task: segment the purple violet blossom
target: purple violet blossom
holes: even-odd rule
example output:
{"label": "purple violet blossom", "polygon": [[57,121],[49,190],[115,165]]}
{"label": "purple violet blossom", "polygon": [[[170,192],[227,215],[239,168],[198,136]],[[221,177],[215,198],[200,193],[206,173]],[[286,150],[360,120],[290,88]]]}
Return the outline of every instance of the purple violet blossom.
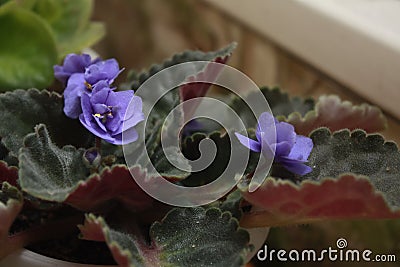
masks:
{"label": "purple violet blossom", "polygon": [[[103,80],[99,82],[94,86],[90,95],[86,93],[82,94],[81,99],[81,108],[83,113],[78,116],[82,124],[92,133],[110,143],[118,145],[127,144],[136,141],[139,135],[133,126],[137,125],[140,121],[144,120],[144,115],[142,112],[142,101],[140,97],[134,95],[133,90],[114,92],[109,86],[108,82]],[[122,139],[122,134],[124,131],[124,139]],[[130,108],[128,110],[128,104]]]}
{"label": "purple violet blossom", "polygon": [[63,65],[56,65],[53,67],[54,71],[55,78],[57,79],[64,84],[64,87],[66,85],[68,80],[72,74],[77,73],[85,73],[86,68],[92,64],[93,64],[99,61],[100,59],[98,58],[94,60],[91,59],[90,55],[86,54],[79,55],[75,54],[68,54],[65,58],[63,62]]}
{"label": "purple violet blossom", "polygon": [[107,59],[109,60],[99,61],[85,67],[84,72],[80,72],[74,73],[69,77],[64,93],[64,99],[65,103],[64,108],[64,113],[69,117],[75,119],[82,113],[81,104],[81,97],[84,93],[91,94],[91,92],[98,82],[106,82],[109,86],[113,83],[115,79],[123,69],[120,70],[118,63],[115,59]]}
{"label": "purple violet blossom", "polygon": [[[307,160],[313,147],[313,143],[311,139],[301,135],[297,135],[292,124],[284,122],[280,122],[273,117],[270,113],[265,112],[260,115],[256,131],[256,136],[257,140],[253,140],[238,133],[235,133],[241,144],[247,147],[254,152],[261,152],[265,157],[270,158],[275,150],[274,161],[280,164],[293,173],[300,175],[304,175],[312,171],[312,168],[304,164]],[[274,127],[276,130],[276,140],[273,140],[273,135],[267,133],[274,131]]]}

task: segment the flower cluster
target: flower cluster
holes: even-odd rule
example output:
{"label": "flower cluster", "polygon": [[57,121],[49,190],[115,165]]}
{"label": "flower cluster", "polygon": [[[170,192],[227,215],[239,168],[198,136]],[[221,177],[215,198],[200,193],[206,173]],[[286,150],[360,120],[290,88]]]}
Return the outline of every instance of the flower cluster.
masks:
{"label": "flower cluster", "polygon": [[[300,175],[304,175],[312,171],[312,168],[306,165],[307,160],[313,147],[313,143],[310,138],[296,134],[293,125],[285,122],[280,122],[267,112],[265,112],[260,115],[256,131],[256,137],[257,141],[249,138],[238,133],[236,135],[240,142],[254,152],[261,152],[265,157],[269,158],[274,157],[274,161],[280,164],[293,173]],[[276,129],[276,140],[270,133],[274,131]]]}
{"label": "flower cluster", "polygon": [[[103,60],[98,59],[92,60],[90,56],[86,54],[81,55],[69,54],[64,60],[63,65],[54,66],[54,73],[56,78],[63,83],[66,87],[64,91],[64,113],[69,117],[74,119],[79,118],[80,122],[92,133],[110,143],[118,145],[134,142],[138,139],[138,134],[134,128],[140,121],[144,120],[144,116],[142,112],[142,101],[140,97],[134,95],[134,91],[130,90],[118,92],[115,92],[111,85],[122,70],[119,67],[118,62],[114,59]],[[122,134],[124,131],[124,140],[122,140]]]}

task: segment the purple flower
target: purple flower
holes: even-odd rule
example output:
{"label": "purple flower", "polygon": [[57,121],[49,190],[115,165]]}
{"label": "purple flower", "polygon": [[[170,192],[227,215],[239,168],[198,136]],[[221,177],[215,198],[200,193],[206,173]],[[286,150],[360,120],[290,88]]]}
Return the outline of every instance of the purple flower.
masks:
{"label": "purple flower", "polygon": [[[78,116],[82,124],[92,133],[110,143],[118,145],[130,143],[136,141],[138,137],[138,133],[134,128],[140,121],[144,120],[144,115],[142,112],[142,101],[140,97],[134,96],[134,92],[132,90],[116,92],[110,89],[107,81],[99,81],[93,89],[91,95],[84,93],[81,97],[81,108],[83,113]],[[122,134],[124,131],[124,140],[122,140]],[[133,103],[129,105],[130,101]],[[130,107],[128,110],[128,104]]]}
{"label": "purple flower", "polygon": [[[235,133],[240,142],[254,152],[262,152],[265,157],[269,158],[273,156],[273,151],[275,151],[274,161],[280,164],[293,173],[300,175],[304,175],[312,171],[312,168],[304,164],[307,160],[313,147],[312,141],[310,138],[296,134],[294,128],[291,124],[284,122],[280,122],[273,117],[270,113],[265,112],[260,115],[256,131],[256,136],[257,140],[250,139],[240,134]],[[273,135],[269,134],[274,131],[274,127],[276,130],[276,140],[274,140]]]}
{"label": "purple flower", "polygon": [[86,82],[91,85],[95,85],[97,82],[102,81],[106,81],[109,83],[107,84],[112,84],[115,79],[123,69],[120,70],[119,67],[118,62],[114,59],[107,59],[109,60],[100,61],[87,67],[85,71],[84,77]]}
{"label": "purple flower", "polygon": [[86,67],[90,66],[90,65],[99,61],[99,59],[92,60],[90,56],[91,55],[85,54],[80,55],[74,54],[68,54],[65,58],[63,62],[63,65],[56,65],[53,67],[54,71],[54,74],[56,78],[57,79],[65,85],[66,85],[68,80],[72,74],[77,73],[84,73],[86,69]]}
{"label": "purple flower", "polygon": [[75,119],[82,113],[81,104],[81,96],[85,93],[90,95],[93,89],[97,83],[101,82],[105,82],[109,85],[111,85],[115,79],[123,69],[120,71],[118,63],[115,59],[108,59],[110,60],[100,61],[85,67],[84,72],[78,72],[71,75],[68,80],[67,85],[64,91],[64,113],[69,117]]}

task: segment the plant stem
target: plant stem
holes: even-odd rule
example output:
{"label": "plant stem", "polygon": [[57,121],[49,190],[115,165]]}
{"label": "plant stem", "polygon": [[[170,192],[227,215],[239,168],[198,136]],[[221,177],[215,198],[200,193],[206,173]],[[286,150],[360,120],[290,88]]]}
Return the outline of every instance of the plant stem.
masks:
{"label": "plant stem", "polygon": [[100,154],[101,154],[101,147],[102,139],[98,137],[95,137],[95,146]]}

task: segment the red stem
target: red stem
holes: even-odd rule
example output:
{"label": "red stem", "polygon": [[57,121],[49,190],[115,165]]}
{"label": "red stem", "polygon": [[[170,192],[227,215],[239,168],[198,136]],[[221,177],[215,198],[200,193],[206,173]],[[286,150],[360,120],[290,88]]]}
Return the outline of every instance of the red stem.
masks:
{"label": "red stem", "polygon": [[97,149],[100,154],[101,152],[101,145],[102,139],[98,137],[95,137],[95,146]]}

